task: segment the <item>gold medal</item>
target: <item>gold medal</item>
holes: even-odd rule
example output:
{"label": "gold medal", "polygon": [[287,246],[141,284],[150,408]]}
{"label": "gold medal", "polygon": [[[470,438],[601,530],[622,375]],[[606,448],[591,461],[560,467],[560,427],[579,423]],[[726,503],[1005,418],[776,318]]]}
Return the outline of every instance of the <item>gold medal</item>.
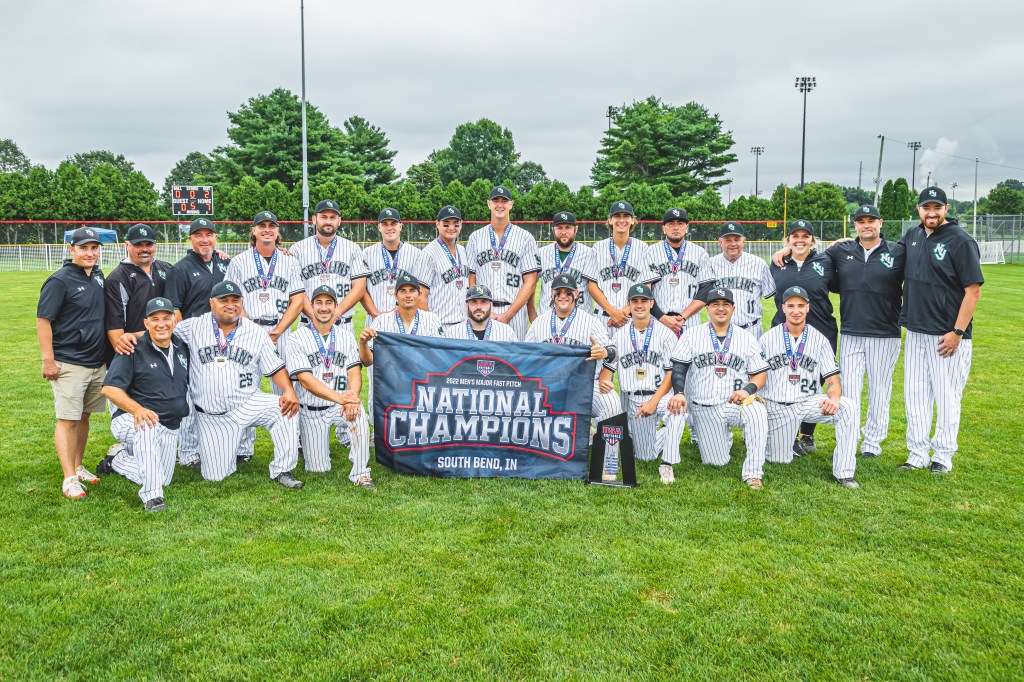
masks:
{"label": "gold medal", "polygon": [[635,373],[636,377],[640,379],[644,379],[645,378],[647,374],[647,370],[642,368],[636,368]]}
{"label": "gold medal", "polygon": [[218,369],[222,369],[226,367],[229,359],[225,356],[216,356],[215,359],[215,365]]}

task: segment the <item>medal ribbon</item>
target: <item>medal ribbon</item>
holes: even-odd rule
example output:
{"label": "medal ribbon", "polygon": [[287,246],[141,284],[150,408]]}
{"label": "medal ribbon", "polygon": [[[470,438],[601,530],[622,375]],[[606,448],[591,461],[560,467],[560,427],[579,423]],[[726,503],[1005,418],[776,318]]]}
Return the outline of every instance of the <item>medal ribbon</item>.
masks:
{"label": "medal ribbon", "polygon": [[337,242],[337,237],[334,237],[326,251],[326,255],[323,255],[322,249],[318,240],[315,241],[316,246],[318,253],[321,257],[320,259],[321,273],[327,273]]}
{"label": "medal ribbon", "polygon": [[326,348],[323,342],[322,337],[314,326],[312,329],[318,348],[319,353],[323,359],[325,368],[330,371],[335,353],[336,343],[335,329],[333,325],[329,335],[329,342]]}
{"label": "medal ribbon", "polygon": [[454,256],[441,237],[440,236],[436,238],[439,245],[440,245],[447,256],[458,277],[464,276],[463,265],[456,245]]}
{"label": "medal ribbon", "polygon": [[[400,334],[406,334],[405,326],[397,308],[395,311],[396,326],[398,327]],[[416,335],[419,323],[418,310],[415,315],[414,322],[408,333],[410,335]]]}
{"label": "medal ribbon", "polygon": [[799,340],[795,355],[793,352],[788,325],[784,331],[785,350],[790,368],[794,372],[798,371],[799,365],[804,353],[808,333],[809,325],[806,325]]}
{"label": "medal ribbon", "polygon": [[[469,340],[476,338],[474,330],[471,323],[467,319],[466,326]],[[484,334],[483,340],[486,341],[490,339],[491,332],[492,320],[488,319],[487,325]]]}
{"label": "medal ribbon", "polygon": [[[237,324],[230,334],[223,338],[223,336],[215,318],[211,314],[211,321],[215,340],[217,344],[218,351],[218,355],[222,356],[226,356],[229,349],[229,345],[237,331],[240,325]],[[222,338],[224,339],[222,344]]]}
{"label": "medal ribbon", "polygon": [[278,253],[277,249],[275,248],[266,273],[263,268],[263,259],[255,247],[252,251],[257,271],[262,288],[266,290],[272,282],[276,268]]}
{"label": "medal ribbon", "polygon": [[716,358],[717,364],[722,366],[726,365],[726,356],[730,349],[733,329],[733,324],[729,325],[725,339],[720,346],[718,336],[713,324],[709,321],[708,327],[712,345]]}
{"label": "medal ribbon", "polygon": [[385,269],[391,282],[395,281],[397,275],[399,252],[401,244],[395,254],[393,261],[391,261],[389,252],[382,243],[381,247],[384,266]]}
{"label": "medal ribbon", "polygon": [[672,273],[676,274],[680,268],[681,264],[685,259],[685,255],[687,246],[687,242],[684,240],[677,255],[675,251],[670,245],[667,240],[663,240],[663,244]]}
{"label": "medal ribbon", "polygon": [[563,325],[560,333],[558,333],[556,322],[558,318],[554,311],[551,312],[551,332],[552,338],[555,344],[560,344],[562,339],[567,333],[576,315],[578,309],[574,308]]}
{"label": "medal ribbon", "polygon": [[496,233],[492,225],[488,225],[490,245],[491,245],[493,260],[500,261],[500,257],[510,233],[510,229],[511,225],[507,225],[500,242],[497,241]]}
{"label": "medal ribbon", "polygon": [[646,360],[648,351],[653,335],[653,323],[649,322],[647,328],[644,333],[642,350],[637,347],[636,330],[634,325],[630,323],[630,340],[634,351],[639,353],[637,365],[642,368]]}
{"label": "medal ribbon", "polygon": [[577,243],[574,242],[564,261],[559,265],[559,252],[556,246],[555,259],[555,268],[556,274],[565,274],[569,273],[571,264],[577,249]]}
{"label": "medal ribbon", "polygon": [[614,240],[609,239],[609,247],[610,257],[613,264],[613,276],[617,278],[623,275],[628,259],[632,243],[631,239],[628,241],[623,250],[623,254],[620,262],[616,265],[615,247]]}

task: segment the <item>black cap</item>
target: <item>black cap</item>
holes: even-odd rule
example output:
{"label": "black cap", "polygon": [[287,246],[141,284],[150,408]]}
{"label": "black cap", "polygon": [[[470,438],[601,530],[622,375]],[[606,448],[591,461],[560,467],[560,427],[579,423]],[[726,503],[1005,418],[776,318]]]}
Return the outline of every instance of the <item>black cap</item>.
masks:
{"label": "black cap", "polygon": [[129,228],[125,240],[134,245],[143,242],[148,242],[155,243],[156,233],[152,228],[144,224],[138,223]]}
{"label": "black cap", "polygon": [[682,221],[688,223],[689,221],[687,213],[685,209],[677,208],[671,208],[664,213],[663,224],[673,221]]}
{"label": "black cap", "polygon": [[791,222],[788,228],[787,235],[792,235],[795,231],[802,230],[808,232],[813,236],[813,227],[809,221],[799,219]]}
{"label": "black cap", "polygon": [[633,285],[629,290],[628,300],[631,300],[635,298],[644,298],[653,299],[653,294],[651,288],[645,284]]}
{"label": "black cap", "polygon": [[310,302],[320,295],[329,295],[334,301],[338,301],[338,295],[334,288],[325,284],[323,284],[315,288],[310,297]]}
{"label": "black cap", "polygon": [[721,300],[734,304],[735,303],[733,294],[731,290],[723,288],[713,288],[708,292],[707,299],[708,305],[714,301]]}
{"label": "black cap", "polygon": [[83,245],[89,243],[100,243],[99,233],[95,229],[86,227],[82,227],[75,230],[72,234],[70,244],[73,246]]}
{"label": "black cap", "polygon": [[492,295],[490,291],[486,286],[480,285],[475,285],[468,288],[466,295],[466,301],[477,299],[482,299],[490,301],[493,301]]}
{"label": "black cap", "polygon": [[635,213],[633,207],[630,202],[624,201],[616,201],[610,205],[608,216],[610,217],[618,213],[627,213],[630,215],[635,217]]}
{"label": "black cap", "polygon": [[437,215],[436,221],[442,221],[448,219],[456,219],[461,221],[463,218],[460,210],[454,206],[450,205],[446,205],[441,208]]}
{"label": "black cap", "polygon": [[873,205],[863,205],[858,207],[853,216],[853,221],[861,217],[872,217],[881,219],[880,213],[877,207]]}
{"label": "black cap", "polygon": [[378,223],[383,222],[386,220],[393,220],[397,222],[401,222],[401,218],[398,210],[390,207],[386,207],[378,214]]}
{"label": "black cap", "polygon": [[223,298],[229,296],[242,296],[242,289],[232,281],[224,280],[213,285],[210,294],[211,298]]}
{"label": "black cap", "polygon": [[340,208],[336,201],[330,199],[326,199],[319,202],[315,207],[314,214],[329,210],[333,210],[340,215]]}
{"label": "black cap", "polygon": [[396,293],[402,286],[411,285],[418,288],[422,285],[417,278],[407,272],[403,272],[395,279],[395,289]]}
{"label": "black cap", "polygon": [[567,211],[554,214],[552,221],[552,226],[563,225],[577,225],[574,214]]}
{"label": "black cap", "polygon": [[939,187],[934,186],[923,189],[919,196],[918,206],[923,206],[929,203],[938,203],[942,205],[948,204],[945,192]]}
{"label": "black cap", "polygon": [[560,274],[553,278],[551,286],[552,293],[553,292],[558,289],[570,289],[574,291],[578,291],[578,285],[576,280],[573,276],[566,274]]}
{"label": "black cap", "polygon": [[512,196],[508,188],[501,185],[493,187],[488,198],[492,200],[499,197],[502,197],[511,201],[512,200]]}
{"label": "black cap", "polygon": [[215,232],[217,231],[213,222],[205,218],[199,218],[191,222],[189,230],[190,235],[201,229],[209,229]]}
{"label": "black cap", "polygon": [[280,225],[277,216],[273,213],[269,211],[260,211],[255,216],[253,220],[253,227],[264,221],[269,221],[276,225]]}
{"label": "black cap", "polygon": [[167,312],[173,314],[175,308],[169,299],[162,297],[156,297],[148,301],[145,310],[145,318],[157,312]]}
{"label": "black cap", "polygon": [[731,220],[723,225],[720,231],[720,237],[731,235],[745,236],[743,228],[741,224]]}
{"label": "black cap", "polygon": [[804,288],[797,286],[792,286],[785,290],[782,300],[784,302],[793,297],[799,297],[809,302],[809,296],[807,292]]}

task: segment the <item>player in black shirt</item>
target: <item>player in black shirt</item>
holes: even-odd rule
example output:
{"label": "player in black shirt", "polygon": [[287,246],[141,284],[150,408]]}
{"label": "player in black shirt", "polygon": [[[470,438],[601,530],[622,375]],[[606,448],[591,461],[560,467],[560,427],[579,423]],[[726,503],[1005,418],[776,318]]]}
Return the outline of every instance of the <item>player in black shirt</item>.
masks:
{"label": "player in black shirt", "polygon": [[165,291],[166,297],[171,300],[177,312],[178,320],[197,317],[210,312],[209,298],[212,286],[224,279],[230,259],[224,258],[217,248],[217,236],[214,224],[206,218],[198,218],[191,223],[189,237],[192,249],[173,266],[168,274]]}
{"label": "player in black shirt", "polygon": [[127,257],[114,268],[106,279],[105,292],[105,324],[110,343],[118,353],[130,353],[146,330],[143,321],[146,305],[153,298],[164,295],[165,282],[171,267],[170,263],[154,259],[156,234],[152,227],[140,223],[132,226],[128,231],[126,238]]}

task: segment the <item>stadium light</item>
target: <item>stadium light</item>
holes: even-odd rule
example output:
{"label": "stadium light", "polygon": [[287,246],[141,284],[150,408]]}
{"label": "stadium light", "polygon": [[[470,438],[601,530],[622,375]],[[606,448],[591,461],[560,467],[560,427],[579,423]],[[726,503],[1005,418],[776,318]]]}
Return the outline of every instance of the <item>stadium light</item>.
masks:
{"label": "stadium light", "polygon": [[805,152],[806,146],[806,125],[807,103],[807,94],[816,87],[816,77],[796,77],[795,86],[803,95],[803,126],[801,156],[800,189],[804,189]]}
{"label": "stadium light", "polygon": [[303,187],[302,192],[303,214],[303,229],[304,237],[309,237],[309,192],[307,135],[306,100],[305,73],[304,36],[304,0],[300,0],[300,32],[301,66],[301,116],[302,138],[302,179]]}
{"label": "stadium light", "polygon": [[755,155],[755,198],[759,195],[758,187],[759,167],[759,159],[760,155],[764,152],[764,147],[756,146],[752,147],[750,151]]}
{"label": "stadium light", "polygon": [[919,140],[912,142],[908,142],[906,147],[912,149],[913,155],[912,177],[911,188],[912,192],[916,192],[916,152],[921,148],[922,144]]}

